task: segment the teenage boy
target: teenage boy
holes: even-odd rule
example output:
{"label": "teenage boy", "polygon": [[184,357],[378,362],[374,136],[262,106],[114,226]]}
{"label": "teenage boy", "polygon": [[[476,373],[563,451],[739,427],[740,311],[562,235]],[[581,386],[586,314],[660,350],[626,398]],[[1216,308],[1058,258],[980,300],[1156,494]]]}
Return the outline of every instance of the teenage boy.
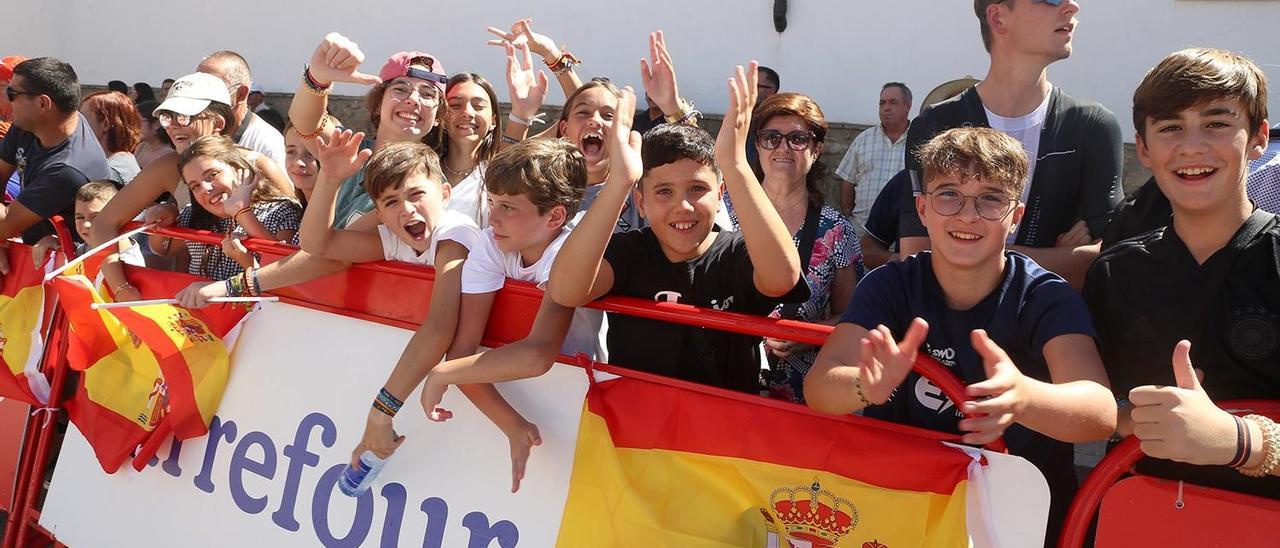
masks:
{"label": "teenage boy", "polygon": [[[920,163],[912,154],[933,136],[948,129],[965,126],[989,127],[1004,131],[1020,142],[1029,160],[1028,179],[1019,198],[1026,206],[1026,213],[1006,243],[1079,288],[1088,267],[1099,252],[1097,241],[1123,198],[1121,175],[1123,167],[1123,144],[1119,123],[1110,111],[1096,103],[1071,97],[1046,79],[1049,64],[1070,57],[1079,4],[1073,0],[973,0],[983,40],[991,58],[990,70],[982,81],[953,100],[939,103],[913,122],[908,132],[906,166],[914,173],[914,192],[920,192]],[[907,256],[929,247],[930,240],[915,211],[914,200],[903,200],[900,255]]]}
{"label": "teenage boy", "polygon": [[[757,183],[746,160],[745,143],[757,89],[756,63],[746,70],[739,66],[730,86],[730,108],[715,144],[707,133],[693,126],[665,125],[651,130],[644,140],[630,130],[636,100],[630,89],[624,91],[610,132],[610,174],[603,191],[564,244],[552,269],[549,293],[561,306],[578,307],[604,295],[622,295],[765,316],[781,302],[804,302],[809,293],[790,234]],[[733,390],[759,393],[759,338],[610,313],[608,343],[611,364]],[[613,226],[633,189],[636,205],[649,222],[642,230],[613,235]],[[740,221],[741,232],[720,231],[714,222],[724,190],[729,192]],[[722,187],[716,163],[725,167]]]}
{"label": "teenage boy", "polygon": [[[824,346],[804,383],[808,405],[822,412],[844,414],[863,409],[865,416],[961,434],[963,443],[984,444],[1003,437],[1010,451],[1036,465],[1048,481],[1052,497],[1047,539],[1054,539],[1076,488],[1071,443],[1106,439],[1115,423],[1115,407],[1093,338],[1094,334],[1082,298],[1060,277],[1042,268],[1027,256],[1006,249],[1005,240],[1026,212],[1019,200],[1026,177],[1027,159],[1019,143],[1005,133],[987,128],[956,128],[940,134],[918,151],[926,188],[914,202],[933,242],[933,249],[873,270],[858,286],[843,318]],[[965,392],[974,399],[959,410],[931,383],[911,370],[919,346],[969,385]]]}
{"label": "teenage boy", "polygon": [[[346,262],[398,260],[436,267],[436,274],[426,319],[413,336],[369,411],[362,442],[352,452],[353,468],[365,450],[372,450],[379,458],[388,458],[405,439],[392,430],[392,420],[410,393],[421,383],[431,368],[447,355],[475,352],[459,348],[455,335],[459,327],[462,266],[481,235],[468,216],[446,210],[450,191],[434,151],[418,142],[393,143],[374,153],[360,147],[364,135],[347,131],[335,135],[331,143],[321,141],[319,160],[322,166],[300,233],[301,247],[310,254]],[[332,228],[335,211],[335,198],[341,183],[363,167],[368,159],[363,186],[368,195],[374,198],[374,212],[381,223],[374,232]],[[489,385],[467,385],[462,391],[517,444],[516,439],[536,439],[536,431]]]}
{"label": "teenage boy", "polygon": [[1148,73],[1135,92],[1133,110],[1138,156],[1172,206],[1172,217],[1168,225],[1120,243],[1104,252],[1089,272],[1084,294],[1098,328],[1103,358],[1120,404],[1118,435],[1137,435],[1147,456],[1203,466],[1193,467],[1162,461],[1152,463],[1151,473],[1268,496],[1280,497],[1280,431],[1271,420],[1255,416],[1238,420],[1214,405],[1215,401],[1280,397],[1280,219],[1253,206],[1246,194],[1247,162],[1261,155],[1268,143],[1266,79],[1262,71],[1247,58],[1224,50],[1188,49],[1169,55]]}

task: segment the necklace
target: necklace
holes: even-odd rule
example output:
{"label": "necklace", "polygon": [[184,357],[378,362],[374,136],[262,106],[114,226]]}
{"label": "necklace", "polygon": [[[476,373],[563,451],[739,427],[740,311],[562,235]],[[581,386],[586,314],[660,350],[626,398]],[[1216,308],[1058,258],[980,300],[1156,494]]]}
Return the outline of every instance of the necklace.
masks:
{"label": "necklace", "polygon": [[469,175],[475,171],[479,164],[478,163],[469,169],[462,171],[457,171],[450,168],[446,162],[441,162],[441,167],[449,179],[459,180],[466,179]]}

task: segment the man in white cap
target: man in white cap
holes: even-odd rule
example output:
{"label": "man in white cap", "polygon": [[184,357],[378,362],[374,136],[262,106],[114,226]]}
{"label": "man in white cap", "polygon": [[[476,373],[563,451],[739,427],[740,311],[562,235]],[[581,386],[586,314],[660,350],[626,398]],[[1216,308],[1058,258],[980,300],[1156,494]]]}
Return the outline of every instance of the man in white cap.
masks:
{"label": "man in white cap", "polygon": [[234,114],[234,131],[230,136],[242,147],[259,152],[275,160],[283,168],[285,164],[285,146],[281,132],[252,112],[248,100],[252,87],[252,76],[246,60],[237,52],[224,50],[209,54],[197,67],[195,71],[216,76],[224,82],[230,95]]}

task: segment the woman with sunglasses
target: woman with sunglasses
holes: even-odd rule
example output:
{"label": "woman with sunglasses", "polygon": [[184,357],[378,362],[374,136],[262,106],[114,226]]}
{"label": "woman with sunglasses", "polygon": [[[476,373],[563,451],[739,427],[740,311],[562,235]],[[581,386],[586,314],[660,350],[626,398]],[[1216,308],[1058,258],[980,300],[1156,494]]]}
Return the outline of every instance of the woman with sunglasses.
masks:
{"label": "woman with sunglasses", "polygon": [[[753,169],[764,174],[760,185],[792,234],[811,290],[810,301],[797,305],[781,305],[770,316],[835,325],[843,313],[861,273],[861,250],[851,224],[835,209],[825,204],[818,183],[828,170],[820,158],[828,127],[821,109],[811,97],[795,93],[779,93],[767,99],[757,107],[752,121],[757,157]],[[765,339],[765,348],[770,367],[762,376],[770,397],[803,403],[803,379],[817,355],[817,347],[783,340]],[[729,205],[730,215],[736,228],[737,219]]]}
{"label": "woman with sunglasses", "polygon": [[[211,135],[229,135],[234,118],[228,89],[222,79],[203,73],[193,73],[177,80],[165,100],[152,112],[173,143],[177,153],[167,155],[151,162],[107,204],[95,219],[91,233],[92,244],[97,245],[119,236],[122,227],[167,193],[177,193],[181,175],[178,158],[198,138]],[[117,301],[140,299],[140,293],[126,278],[117,253],[106,256],[101,269],[107,285]],[[278,163],[267,157],[252,151],[242,150],[247,162],[283,195],[292,195],[293,191]],[[186,191],[179,193],[181,201],[186,201]],[[153,218],[160,213],[158,209],[149,212]]]}

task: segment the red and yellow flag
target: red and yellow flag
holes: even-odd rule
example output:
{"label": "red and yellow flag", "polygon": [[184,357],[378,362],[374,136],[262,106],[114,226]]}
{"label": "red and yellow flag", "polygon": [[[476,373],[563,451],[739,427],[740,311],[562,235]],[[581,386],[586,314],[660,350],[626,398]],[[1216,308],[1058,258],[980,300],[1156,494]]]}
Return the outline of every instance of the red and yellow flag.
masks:
{"label": "red and yellow flag", "polygon": [[627,378],[598,383],[590,389],[581,422],[569,493],[558,539],[559,546],[626,546],[737,547],[741,546],[902,548],[967,546],[969,541],[966,523],[966,492],[972,456],[901,427],[817,416],[804,411],[766,405]]}
{"label": "red and yellow flag", "polygon": [[43,406],[49,399],[49,385],[44,373],[39,370],[39,362],[43,354],[44,342],[42,328],[45,315],[45,292],[41,282],[45,272],[33,264],[29,246],[11,245],[0,252],[7,253],[10,271],[0,282],[0,359],[3,363],[3,370],[0,374],[0,396],[14,398],[36,406]]}
{"label": "red and yellow flag", "polygon": [[[71,322],[72,334],[67,360],[73,369],[84,371],[75,396],[67,405],[70,417],[93,447],[105,471],[114,472],[143,443],[132,464],[140,470],[171,431],[180,440],[204,435],[221,399],[230,371],[230,352],[247,307],[223,305],[192,311],[168,304],[101,310],[91,310],[92,303],[105,301],[88,280],[81,276],[61,276],[52,281]],[[130,278],[145,298],[169,298],[197,278],[179,274],[137,270]]]}

